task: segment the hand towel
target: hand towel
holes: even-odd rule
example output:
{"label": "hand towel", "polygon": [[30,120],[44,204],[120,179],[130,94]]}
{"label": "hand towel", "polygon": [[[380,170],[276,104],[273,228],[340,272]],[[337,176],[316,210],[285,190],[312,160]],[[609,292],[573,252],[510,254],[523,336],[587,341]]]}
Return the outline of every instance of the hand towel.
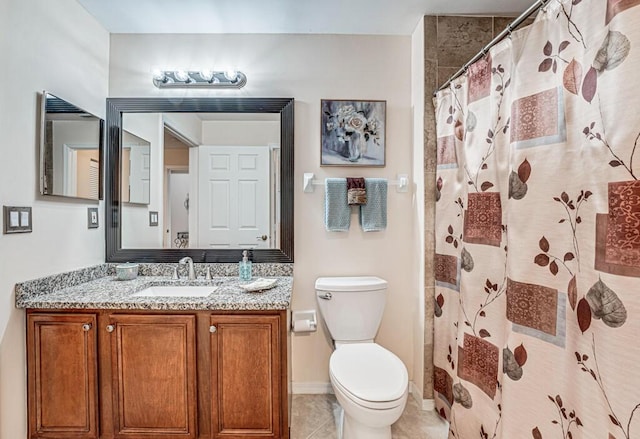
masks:
{"label": "hand towel", "polygon": [[365,183],[368,201],[367,204],[360,206],[360,223],[364,232],[377,231],[381,231],[387,228],[387,180],[380,178],[366,178]]}
{"label": "hand towel", "polygon": [[349,205],[363,205],[367,203],[367,198],[365,184],[365,179],[360,177],[359,178],[347,177],[347,197]]}
{"label": "hand towel", "polygon": [[327,231],[349,231],[351,211],[347,201],[347,186],[345,178],[327,178],[325,181],[325,227]]}

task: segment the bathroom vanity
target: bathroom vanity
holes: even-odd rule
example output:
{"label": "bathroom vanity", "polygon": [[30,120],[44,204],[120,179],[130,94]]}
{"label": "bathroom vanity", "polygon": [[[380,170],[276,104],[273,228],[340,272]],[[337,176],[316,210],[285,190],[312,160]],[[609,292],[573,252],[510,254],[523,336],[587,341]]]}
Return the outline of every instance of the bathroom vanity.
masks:
{"label": "bathroom vanity", "polygon": [[[288,311],[291,294],[291,277],[279,276],[275,288],[259,293],[247,293],[235,277],[215,277],[209,281],[170,281],[166,276],[141,276],[131,281],[119,281],[108,275],[89,281],[47,290],[46,282],[34,281],[16,286],[16,305],[27,309],[27,345],[29,438],[153,438],[158,439],[189,438],[289,438],[288,363]],[[206,297],[168,297],[134,296],[149,286],[172,285],[188,289],[195,285],[212,285],[216,289]]]}

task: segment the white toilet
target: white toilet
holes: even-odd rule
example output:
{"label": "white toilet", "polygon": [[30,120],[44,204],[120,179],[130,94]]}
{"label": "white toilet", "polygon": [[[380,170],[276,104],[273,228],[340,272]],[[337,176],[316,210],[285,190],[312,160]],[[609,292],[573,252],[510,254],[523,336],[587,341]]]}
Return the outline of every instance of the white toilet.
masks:
{"label": "white toilet", "polygon": [[335,349],[330,358],[330,378],[336,397],[344,412],[341,439],[391,439],[391,425],[400,418],[406,405],[408,393],[408,375],[405,365],[396,355],[374,342],[384,311],[387,285],[385,280],[375,277],[323,277],[316,280],[315,288],[320,312],[334,341]]}

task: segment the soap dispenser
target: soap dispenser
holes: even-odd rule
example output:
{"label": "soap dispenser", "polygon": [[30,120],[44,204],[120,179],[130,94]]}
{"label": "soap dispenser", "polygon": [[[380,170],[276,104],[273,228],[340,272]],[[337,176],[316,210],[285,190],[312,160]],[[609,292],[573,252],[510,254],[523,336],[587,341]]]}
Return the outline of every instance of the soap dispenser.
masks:
{"label": "soap dispenser", "polygon": [[248,253],[245,249],[242,254],[243,256],[242,260],[239,263],[239,278],[243,281],[247,281],[251,280],[252,274],[252,262],[248,258]]}

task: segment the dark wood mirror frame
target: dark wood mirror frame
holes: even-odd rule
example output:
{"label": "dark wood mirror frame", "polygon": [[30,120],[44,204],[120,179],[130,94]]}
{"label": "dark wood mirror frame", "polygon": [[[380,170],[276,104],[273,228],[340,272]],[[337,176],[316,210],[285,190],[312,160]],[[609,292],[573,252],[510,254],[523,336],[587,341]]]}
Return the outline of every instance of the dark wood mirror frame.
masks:
{"label": "dark wood mirror frame", "polygon": [[294,199],[293,189],[294,139],[294,98],[108,98],[106,114],[105,188],[106,262],[164,262],[175,263],[184,256],[190,256],[194,262],[219,263],[229,263],[241,261],[243,249],[123,249],[121,245],[120,170],[122,127],[122,113],[207,112],[230,113],[280,113],[281,135],[281,202],[280,249],[255,249],[251,251],[251,261],[258,263],[293,263],[294,237],[293,207]]}

